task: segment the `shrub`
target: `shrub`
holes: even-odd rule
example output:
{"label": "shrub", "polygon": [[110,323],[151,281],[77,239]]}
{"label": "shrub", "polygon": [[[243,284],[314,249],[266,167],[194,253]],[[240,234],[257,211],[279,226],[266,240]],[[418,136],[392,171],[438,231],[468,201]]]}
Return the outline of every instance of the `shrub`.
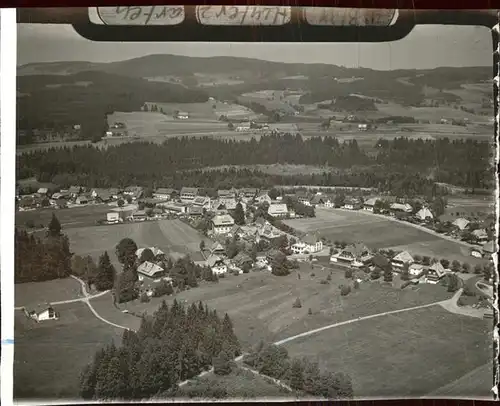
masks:
{"label": "shrub", "polygon": [[351,290],[350,286],[346,285],[342,285],[340,289],[341,291],[341,296],[347,296],[351,291]]}
{"label": "shrub", "polygon": [[330,283],[326,280],[324,279],[323,279],[320,281],[320,284],[325,285]]}
{"label": "shrub", "polygon": [[471,269],[471,268],[470,264],[465,262],[465,263],[462,264],[462,271],[465,273],[469,273]]}
{"label": "shrub", "polygon": [[474,273],[476,274],[480,274],[482,273],[482,269],[483,269],[481,265],[480,264],[476,264],[474,268]]}
{"label": "shrub", "polygon": [[354,289],[359,289],[360,285],[360,283],[356,280],[355,280],[353,285]]}
{"label": "shrub", "polygon": [[459,261],[457,260],[453,260],[451,267],[452,271],[457,272],[459,272],[460,271],[462,267]]}
{"label": "shrub", "polygon": [[151,299],[150,298],[147,294],[146,292],[143,292],[140,297],[140,302],[142,303],[146,303],[150,302]]}
{"label": "shrub", "polygon": [[417,255],[414,256],[414,259],[416,263],[421,263],[423,259],[422,256],[417,254]]}
{"label": "shrub", "polygon": [[467,296],[472,297],[476,296],[476,292],[472,290],[469,286],[465,285],[463,290],[463,294]]}
{"label": "shrub", "polygon": [[347,279],[351,279],[353,276],[353,271],[350,269],[346,269],[345,272],[345,278]]}
{"label": "shrub", "polygon": [[331,278],[331,274],[328,274],[327,278],[326,279],[327,281],[331,281],[332,277]]}
{"label": "shrub", "polygon": [[153,293],[155,297],[160,297],[166,295],[171,295],[173,292],[173,288],[171,284],[169,282],[165,281],[161,281],[155,288]]}
{"label": "shrub", "polygon": [[292,307],[295,308],[301,308],[302,306],[301,302],[299,298],[297,298],[293,304]]}

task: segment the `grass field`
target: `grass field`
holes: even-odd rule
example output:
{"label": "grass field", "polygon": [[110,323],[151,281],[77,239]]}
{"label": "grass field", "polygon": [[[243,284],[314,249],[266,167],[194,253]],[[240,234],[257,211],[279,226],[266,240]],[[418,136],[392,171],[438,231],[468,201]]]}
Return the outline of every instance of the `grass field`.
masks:
{"label": "grass field", "polygon": [[[293,397],[288,391],[277,386],[263,377],[242,369],[237,368],[230,374],[226,376],[218,376],[214,374],[210,374],[204,377],[196,379],[186,385],[181,389],[185,393],[201,394],[206,391],[206,388],[216,389],[221,388],[227,394],[224,398],[225,401],[232,399],[239,401],[242,399],[254,399],[275,398],[289,399]],[[190,399],[203,399],[203,396],[194,396]]]}
{"label": "grass field", "polygon": [[362,242],[372,249],[389,249],[408,250],[414,254],[433,256],[441,258],[455,259],[472,263],[480,261],[468,254],[468,249],[462,245],[428,233],[411,226],[380,217],[361,211],[349,211],[330,209],[316,209],[316,218],[305,219],[285,220],[286,224],[303,232],[317,231],[323,236],[332,241],[343,241],[347,243]]}
{"label": "grass field", "polygon": [[178,220],[159,220],[125,224],[75,228],[69,228],[64,230],[69,239],[72,252],[79,255],[90,255],[97,259],[104,251],[108,251],[113,263],[117,266],[117,260],[114,252],[116,246],[122,238],[130,238],[134,240],[139,247],[149,247],[154,246],[166,253],[175,254],[195,254],[199,252],[199,244],[201,240],[200,234],[188,225]]}
{"label": "grass field", "polygon": [[25,306],[29,310],[38,305],[44,305],[48,302],[54,302],[74,299],[82,297],[81,286],[79,282],[72,278],[67,278],[41,282],[32,282],[19,284],[15,284],[15,307]]}
{"label": "grass field", "polygon": [[51,208],[20,212],[16,212],[15,219],[16,225],[21,227],[25,226],[28,220],[33,220],[37,226],[40,225],[47,226],[51,219],[53,212],[57,216],[63,228],[64,233],[69,228],[83,227],[88,226],[95,225],[97,220],[106,219],[106,213],[111,212],[113,208],[104,204],[98,204],[94,205],[89,205],[82,207],[77,207],[55,210]]}
{"label": "grass field", "polygon": [[[306,356],[317,360],[321,366],[332,371],[342,371],[348,373],[353,379],[355,397],[417,397],[426,395],[443,386],[448,384],[491,360],[492,354],[491,346],[492,338],[488,334],[491,330],[491,324],[483,320],[451,314],[439,306],[435,306],[343,326],[285,344],[292,356]],[[470,396],[487,396],[491,385],[491,380],[485,380]],[[455,395],[449,391],[448,396]]]}
{"label": "grass field", "polygon": [[121,342],[122,330],[111,327],[94,317],[86,305],[82,303],[74,303],[66,305],[57,306],[57,310],[60,314],[60,319],[56,321],[47,321],[39,324],[29,322],[21,311],[16,311],[15,318],[14,389],[15,399],[30,398],[58,399],[63,398],[75,399],[78,395],[80,372],[91,361],[96,350],[114,340],[117,345]]}
{"label": "grass field", "polygon": [[[320,284],[321,279],[326,279],[329,272],[325,270],[311,270],[309,265],[302,264],[300,281],[295,272],[285,277],[276,277],[265,271],[236,276],[230,275],[220,279],[219,283],[203,283],[198,287],[175,295],[176,299],[189,304],[201,300],[220,314],[228,313],[231,317],[236,333],[244,347],[248,349],[260,341],[272,342],[319,327],[368,315],[430,303],[443,300],[450,296],[444,287],[436,285],[428,285],[420,286],[416,289],[400,289],[384,286],[377,282],[361,284],[360,289],[345,297],[341,296],[339,286],[350,282],[345,279],[343,271],[333,271],[330,284]],[[147,312],[151,314],[157,307],[162,299],[154,299],[149,303],[129,303],[123,307],[139,313]],[[298,309],[291,307],[298,296],[301,300],[302,308]],[[129,314],[130,322],[136,323]],[[313,314],[307,315],[310,307]],[[174,297],[170,297],[166,300],[171,302]]]}

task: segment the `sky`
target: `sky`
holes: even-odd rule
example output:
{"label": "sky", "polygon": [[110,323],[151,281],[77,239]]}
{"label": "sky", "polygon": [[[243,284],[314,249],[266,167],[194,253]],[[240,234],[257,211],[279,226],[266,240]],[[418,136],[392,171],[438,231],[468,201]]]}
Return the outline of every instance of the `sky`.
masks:
{"label": "sky", "polygon": [[284,62],[326,63],[349,67],[365,67],[379,70],[402,69],[427,69],[443,66],[490,66],[492,62],[492,42],[490,30],[484,27],[448,26],[418,26],[404,39],[388,43],[359,43],[354,44],[330,43],[285,44],[253,43],[132,43],[121,42],[117,43],[93,42],[80,37],[70,25],[30,24],[18,24],[18,65],[35,62],[74,61],[107,62],[123,60],[153,54],[170,54],[205,57],[214,56],[237,56]]}

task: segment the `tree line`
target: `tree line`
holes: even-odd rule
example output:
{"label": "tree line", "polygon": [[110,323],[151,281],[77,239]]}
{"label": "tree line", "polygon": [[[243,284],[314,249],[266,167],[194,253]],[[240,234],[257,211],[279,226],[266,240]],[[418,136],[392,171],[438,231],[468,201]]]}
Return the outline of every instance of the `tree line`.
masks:
{"label": "tree line", "polygon": [[234,332],[232,322],[228,315],[220,318],[217,312],[200,303],[185,307],[175,300],[170,307],[164,300],[153,316],[143,316],[140,328],[137,332],[128,330],[124,332],[121,345],[117,347],[113,342],[97,351],[92,362],[82,371],[80,393],[84,400],[148,399],[156,395],[170,396],[176,393],[178,383],[195,376],[208,369],[221,358],[232,359],[241,354],[240,344]]}

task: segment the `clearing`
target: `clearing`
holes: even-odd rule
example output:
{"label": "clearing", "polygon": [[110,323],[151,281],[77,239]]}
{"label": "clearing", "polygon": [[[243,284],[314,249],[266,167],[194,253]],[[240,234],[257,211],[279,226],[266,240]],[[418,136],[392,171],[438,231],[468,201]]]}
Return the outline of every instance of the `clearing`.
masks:
{"label": "clearing", "polygon": [[63,229],[63,232],[68,236],[72,252],[79,255],[89,255],[96,259],[105,251],[107,251],[113,263],[117,267],[117,259],[115,255],[115,248],[121,239],[130,238],[135,241],[139,248],[155,246],[167,254],[176,255],[191,254],[193,260],[202,260],[199,248],[202,237],[196,230],[181,221],[177,220],[161,220],[111,225]]}
{"label": "clearing", "polygon": [[17,284],[14,285],[15,291],[15,304],[17,308],[23,306],[30,310],[39,305],[44,305],[48,303],[77,299],[83,297],[80,283],[76,280],[70,277],[62,279],[57,279],[41,282],[32,282]]}
{"label": "clearing", "polygon": [[116,344],[120,343],[123,330],[112,327],[95,318],[85,303],[74,303],[63,305],[58,305],[55,310],[60,312],[60,319],[56,321],[47,321],[39,323],[35,323],[27,319],[22,311],[16,311],[15,316],[14,392],[14,396],[17,400],[22,399],[55,399],[62,398],[73,399],[78,398],[79,386],[79,377],[82,370],[92,359],[97,349],[109,343],[113,340]]}
{"label": "clearing", "polygon": [[317,231],[322,236],[332,241],[343,241],[347,243],[362,242],[372,249],[388,249],[409,250],[410,253],[442,258],[455,259],[476,264],[478,259],[468,255],[468,248],[460,244],[439,237],[409,225],[378,216],[362,211],[352,211],[316,208],[316,218],[286,220],[284,223],[302,232]]}
{"label": "clearing", "polygon": [[[427,395],[490,361],[492,353],[491,323],[484,320],[451,314],[439,306],[395,314],[343,326],[286,344],[291,356],[306,356],[317,360],[322,367],[335,372],[340,370],[349,374],[352,378],[356,397],[371,398],[418,397]],[[468,392],[468,397],[488,396],[492,379],[485,380],[474,392]],[[460,392],[448,391],[447,396],[460,396]]]}

